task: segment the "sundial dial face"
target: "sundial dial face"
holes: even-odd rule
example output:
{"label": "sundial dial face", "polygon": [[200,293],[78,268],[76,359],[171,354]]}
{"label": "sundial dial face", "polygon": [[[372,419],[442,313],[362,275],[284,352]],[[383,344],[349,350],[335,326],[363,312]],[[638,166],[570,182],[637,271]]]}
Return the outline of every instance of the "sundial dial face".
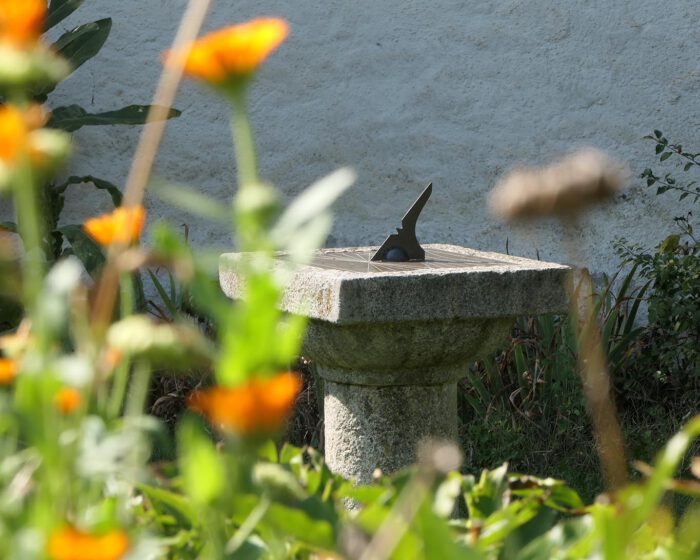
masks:
{"label": "sundial dial face", "polygon": [[374,272],[393,272],[427,270],[500,266],[508,264],[508,262],[496,259],[464,254],[427,246],[425,250],[425,260],[421,261],[392,262],[388,261],[372,261],[371,258],[375,251],[371,249],[341,249],[320,251],[309,265],[317,268],[361,273]]}

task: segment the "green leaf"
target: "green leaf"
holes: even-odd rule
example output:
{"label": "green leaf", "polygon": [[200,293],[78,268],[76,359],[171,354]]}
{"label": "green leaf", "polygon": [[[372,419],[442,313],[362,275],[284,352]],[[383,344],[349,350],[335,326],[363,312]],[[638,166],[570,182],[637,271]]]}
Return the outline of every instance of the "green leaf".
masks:
{"label": "green leaf", "polygon": [[654,130],[654,134],[657,138],[661,138],[663,137],[663,133],[660,130],[656,129]]}
{"label": "green leaf", "polygon": [[83,4],[84,0],[51,0],[47,13],[44,29],[47,30],[53,27],[65,19]]}
{"label": "green leaf", "polygon": [[[152,185],[151,190],[161,199],[176,207],[201,216],[208,219],[222,222],[229,221],[232,215],[231,209],[229,206],[207,196],[193,189],[167,182],[157,181]],[[178,116],[180,112],[174,111],[178,113],[171,116]]]}
{"label": "green leaf", "polygon": [[198,518],[192,506],[192,502],[184,496],[175,493],[168,490],[145,484],[139,484],[137,489],[150,501],[153,508],[161,514],[169,513],[173,515],[179,520],[179,524],[187,526],[196,526],[198,523]]}
{"label": "green leaf", "polygon": [[54,190],[60,193],[64,193],[69,186],[86,183],[91,184],[97,189],[107,191],[111,198],[115,207],[120,206],[122,201],[122,194],[117,186],[110,182],[90,175],[84,176],[71,176],[63,183],[54,187]]}
{"label": "green leaf", "polygon": [[473,477],[467,476],[463,477],[465,493],[465,499],[468,509],[470,518],[478,520],[482,520],[487,518],[502,507],[504,503],[504,495],[507,489],[507,462],[500,467],[491,471],[483,470],[480,479],[478,483],[474,484]]}
{"label": "green leaf", "polygon": [[310,250],[322,243],[330,226],[330,218],[327,214],[331,205],[352,185],[356,177],[355,173],[349,168],[341,168],[313,184],[294,200],[284,212],[270,234],[278,246],[287,248],[297,256],[297,260],[301,262],[310,255]]}
{"label": "green leaf", "polygon": [[64,226],[58,229],[64,236],[70,244],[74,254],[80,259],[88,273],[94,278],[104,265],[105,261],[105,256],[100,246],[83,230],[81,225],[75,224]]}
{"label": "green leaf", "polygon": [[110,34],[112,22],[111,18],[106,18],[91,23],[80,25],[62,35],[52,47],[61,56],[69,62],[74,72],[87,61],[95,56],[101,49]]}
{"label": "green leaf", "polygon": [[655,153],[658,154],[664,151],[665,147],[663,144],[657,144],[655,149]]}
{"label": "green leaf", "polygon": [[172,317],[175,317],[178,312],[177,305],[175,301],[169,296],[162,284],[157,277],[151,270],[147,270],[147,272],[150,277],[152,282],[168,311]]}
{"label": "green leaf", "polygon": [[[55,108],[47,125],[52,128],[57,128],[69,132],[73,132],[85,126],[126,125],[136,125],[145,124],[151,107],[147,105],[131,105],[118,110],[99,113],[89,113],[77,104]],[[167,117],[168,119],[180,116],[181,112],[175,109],[169,109]]]}
{"label": "green leaf", "polygon": [[664,161],[671,157],[674,154],[671,152],[666,152],[662,154],[660,158],[660,161]]}
{"label": "green leaf", "polygon": [[264,517],[264,523],[270,525],[279,533],[286,536],[291,536],[311,546],[327,550],[334,550],[335,542],[334,527],[329,521],[312,517],[303,510],[284,506],[278,503],[273,503]]}
{"label": "green leaf", "polygon": [[181,424],[178,435],[180,454],[179,462],[183,478],[185,490],[195,503],[202,504],[207,504],[219,497],[227,483],[225,472],[221,457],[208,437],[203,434],[197,422],[191,419],[185,419]]}

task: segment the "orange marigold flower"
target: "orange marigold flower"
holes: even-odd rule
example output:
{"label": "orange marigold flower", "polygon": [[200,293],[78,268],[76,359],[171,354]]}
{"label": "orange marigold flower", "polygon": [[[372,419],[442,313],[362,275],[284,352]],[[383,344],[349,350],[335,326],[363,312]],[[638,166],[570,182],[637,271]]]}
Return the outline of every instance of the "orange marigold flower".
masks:
{"label": "orange marigold flower", "polygon": [[[184,66],[185,73],[196,78],[219,85],[232,78],[246,77],[254,71],[284,40],[288,34],[289,27],[286,21],[276,18],[258,18],[245,23],[231,26],[206,35],[192,43],[186,55]],[[166,61],[170,57],[166,54]]]}
{"label": "orange marigold flower", "polygon": [[0,41],[22,46],[38,41],[43,30],[47,4],[47,0],[0,0]]}
{"label": "orange marigold flower", "polygon": [[27,124],[22,111],[17,107],[10,105],[4,105],[0,107],[0,160],[9,164],[14,163],[27,148],[29,131]]}
{"label": "orange marigold flower", "polygon": [[54,399],[54,403],[60,412],[65,415],[71,414],[78,409],[82,401],[82,397],[80,391],[73,387],[64,387],[59,390]]}
{"label": "orange marigold flower", "polygon": [[136,206],[132,207],[121,207],[117,208],[111,213],[88,219],[84,224],[84,230],[100,244],[104,246],[115,244],[129,244],[138,240],[145,223],[146,213],[145,209],[141,206]]}
{"label": "orange marigold flower", "polygon": [[40,105],[32,105],[26,110],[13,105],[7,104],[0,106],[0,161],[10,166],[15,163],[24,154],[28,152],[34,163],[43,156],[34,146],[32,133],[43,126],[46,121],[46,114]]}
{"label": "orange marigold flower", "polygon": [[243,385],[231,388],[217,386],[206,390],[194,392],[190,398],[190,408],[206,416],[212,424],[244,436],[270,433],[279,430],[285,422],[294,404],[295,399],[301,388],[302,384],[300,377],[293,372],[285,372],[271,379],[253,379]]}
{"label": "orange marigold flower", "polygon": [[129,541],[127,535],[122,531],[116,530],[100,535],[95,535],[81,531],[73,527],[65,527],[52,534],[48,543],[48,553],[52,560],[118,560],[124,556],[129,547]]}
{"label": "orange marigold flower", "polygon": [[8,385],[12,383],[15,378],[17,374],[18,367],[17,366],[17,362],[14,360],[6,358],[0,358],[0,385]]}

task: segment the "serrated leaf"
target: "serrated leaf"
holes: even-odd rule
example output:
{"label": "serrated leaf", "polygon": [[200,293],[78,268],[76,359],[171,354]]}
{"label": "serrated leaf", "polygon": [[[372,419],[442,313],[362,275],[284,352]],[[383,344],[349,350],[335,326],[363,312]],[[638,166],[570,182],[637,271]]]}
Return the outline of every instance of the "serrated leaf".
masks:
{"label": "serrated leaf", "polygon": [[[131,105],[118,110],[99,113],[89,113],[77,104],[55,108],[47,125],[52,128],[57,128],[69,132],[73,132],[85,126],[126,125],[136,125],[145,124],[151,107],[147,105]],[[167,119],[180,116],[181,112],[171,108],[168,112]]]}
{"label": "serrated leaf", "polygon": [[47,30],[53,27],[65,19],[83,4],[84,0],[51,0],[50,4],[48,8],[45,22],[44,29]]}
{"label": "serrated leaf", "polygon": [[120,206],[122,201],[122,194],[117,186],[110,182],[90,175],[84,176],[71,176],[63,183],[55,187],[55,190],[60,193],[64,193],[69,186],[86,183],[91,184],[97,189],[107,191],[109,194],[115,207]]}

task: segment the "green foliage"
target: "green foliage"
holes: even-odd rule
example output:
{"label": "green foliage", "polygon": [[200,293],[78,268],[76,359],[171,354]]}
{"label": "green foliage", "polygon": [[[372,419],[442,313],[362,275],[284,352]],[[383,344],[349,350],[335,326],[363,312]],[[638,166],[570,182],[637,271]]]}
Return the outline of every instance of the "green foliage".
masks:
{"label": "green foliage", "polygon": [[[692,558],[700,552],[700,535],[685,528],[698,517],[698,510],[690,508],[679,521],[675,539],[671,515],[662,504],[663,493],[690,440],[700,434],[700,419],[696,419],[674,438],[658,456],[647,481],[623,490],[619,504],[602,502],[586,507],[575,491],[559,480],[508,473],[507,464],[478,476],[434,472],[422,465],[379,478],[373,486],[356,486],[331,473],[317,451],[284,445],[278,454],[272,444],[261,448],[259,457],[250,456],[252,478],[241,477],[220,486],[224,457],[216,453],[195,422],[183,423],[180,446],[188,450],[181,477],[170,478],[174,486],[145,484],[140,487],[146,499],[143,513],[155,533],[166,531],[172,559],[198,557],[211,546],[207,526],[215,511],[231,520],[224,523],[223,558],[309,558],[315,554],[334,553],[353,558],[431,559],[440,558],[468,559],[631,558],[658,558],[660,554],[671,554],[673,558]],[[453,511],[461,510],[467,517],[453,517]],[[233,491],[238,496],[232,503],[227,500]],[[349,499],[356,509],[346,509]]]}
{"label": "green foliage", "polygon": [[[688,211],[686,215],[674,218],[678,231],[666,237],[657,247],[653,253],[641,247],[628,244],[623,240],[617,243],[618,253],[638,267],[642,276],[649,281],[651,288],[648,300],[648,311],[650,330],[645,364],[648,371],[656,372],[656,378],[658,382],[681,386],[690,381],[690,377],[700,378],[700,246],[695,235],[692,212]],[[655,186],[657,195],[669,192],[677,193],[679,202],[686,199],[693,205],[700,197],[700,188],[695,180],[679,182],[668,172],[662,178],[649,169],[645,169],[641,176],[650,188]],[[661,161],[678,162],[684,173],[700,172],[700,154],[685,151],[681,145],[670,143],[660,131],[656,130],[654,134],[646,137],[656,144],[656,153]]]}

